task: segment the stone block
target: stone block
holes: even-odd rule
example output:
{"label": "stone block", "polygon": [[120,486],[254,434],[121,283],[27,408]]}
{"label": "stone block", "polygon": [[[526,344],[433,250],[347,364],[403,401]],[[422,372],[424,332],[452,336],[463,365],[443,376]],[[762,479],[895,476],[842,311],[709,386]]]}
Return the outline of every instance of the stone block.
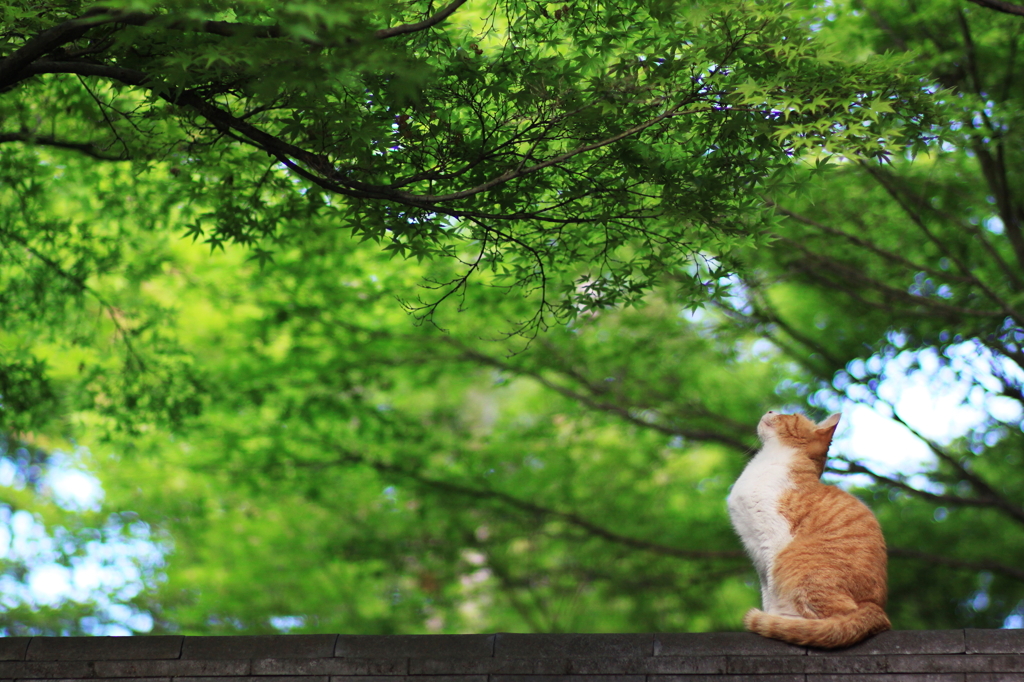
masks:
{"label": "stone block", "polygon": [[805,672],[812,674],[877,674],[889,672],[888,656],[862,656],[845,655],[841,656],[806,656]]}
{"label": "stone block", "polygon": [[[252,678],[249,676],[230,677],[200,676],[183,676],[174,678],[174,682],[251,682]],[[296,682],[326,682],[326,677],[316,678],[318,677],[299,678],[291,678]],[[269,682],[270,678],[260,678],[262,682]]]}
{"label": "stone block", "polygon": [[330,677],[331,682],[488,682],[488,675],[438,675],[430,676],[426,675],[424,676],[392,677],[380,676]]}
{"label": "stone block", "polygon": [[654,657],[590,657],[569,659],[566,673],[556,673],[576,676],[597,675],[645,675],[648,671],[646,662]]}
{"label": "stone block", "polygon": [[725,657],[652,657],[612,658],[598,657],[565,659],[559,658],[536,658],[500,656],[492,658],[462,659],[410,659],[410,675],[439,674],[457,674],[525,675],[542,676],[701,674],[725,673]]}
{"label": "stone block", "polygon": [[654,636],[648,634],[521,634],[502,633],[495,636],[494,655],[498,657],[573,658],[585,657],[632,658],[648,657],[653,655]]}
{"label": "stone block", "polygon": [[339,635],[333,654],[338,657],[365,658],[428,658],[432,659],[486,657],[492,656],[494,648],[494,635],[394,635],[386,636],[364,635]]}
{"label": "stone block", "polygon": [[181,659],[209,659],[213,660],[271,658],[312,658],[332,656],[338,635],[258,635],[256,636],[191,636],[184,639],[181,655]]}
{"label": "stone block", "polygon": [[[81,678],[50,678],[22,678],[13,682],[81,682]],[[167,677],[149,677],[145,678],[121,678],[117,682],[171,682],[173,678]]]}
{"label": "stone block", "polygon": [[[420,659],[414,658],[409,660],[409,673],[416,676],[425,675],[483,675],[499,673],[516,674],[535,674],[539,672],[535,666],[535,662],[527,659],[519,660],[498,660],[491,657],[479,657],[477,658],[442,659]],[[563,668],[567,668],[568,662],[564,661]],[[567,672],[567,669],[561,669],[557,672]]]}
{"label": "stone block", "polygon": [[905,656],[887,656],[889,671],[896,673],[929,673],[1004,672],[1024,672],[1024,656],[1006,655],[937,655],[933,656],[919,655],[909,655]]}
{"label": "stone block", "polygon": [[[174,682],[251,682],[254,678],[249,676],[241,677],[201,677],[185,676],[174,678]],[[257,678],[262,682],[328,682],[328,676],[269,676]]]}
{"label": "stone block", "polygon": [[26,661],[124,660],[177,659],[181,652],[183,636],[134,636],[132,637],[32,637],[27,649]]}
{"label": "stone block", "polygon": [[644,672],[653,675],[667,675],[725,674],[727,669],[727,656],[655,656],[644,661]]}
{"label": "stone block", "polygon": [[779,675],[758,675],[753,677],[749,675],[651,675],[647,677],[647,682],[804,682],[804,674],[792,673]]}
{"label": "stone block", "polygon": [[232,660],[178,660],[124,661],[99,661],[94,664],[96,676],[101,678],[158,677],[168,676],[173,677],[187,676],[191,677],[222,676],[246,676],[250,674],[250,663],[248,659]]}
{"label": "stone block", "polygon": [[0,637],[0,661],[8,661],[25,660],[27,649],[32,637]]}
{"label": "stone block", "polygon": [[[258,678],[259,682],[328,682],[328,676],[264,676]],[[250,677],[240,678],[195,678],[182,677],[175,678],[175,682],[230,682],[233,680],[240,682],[252,682],[255,678]]]}
{"label": "stone block", "polygon": [[564,676],[552,675],[519,676],[493,675],[489,677],[489,682],[646,682],[646,676],[642,675],[570,675]]}
{"label": "stone block", "polygon": [[368,676],[385,675],[403,676],[408,674],[408,658],[371,659],[363,658],[335,658],[294,659],[262,659],[252,661],[252,674],[260,676],[269,675],[287,676],[304,675]]}
{"label": "stone block", "polygon": [[886,631],[846,649],[827,650],[810,648],[807,653],[811,656],[828,655],[832,656],[841,655],[929,654],[958,654],[965,653],[964,630],[912,631]]}
{"label": "stone block", "polygon": [[734,632],[714,632],[710,633],[675,633],[655,635],[654,648],[654,656],[680,656],[725,655],[735,656],[750,655],[770,656],[789,655],[806,655],[806,649],[783,642],[763,637],[752,633]]}
{"label": "stone block", "polygon": [[725,657],[676,657],[672,656],[660,657],[649,656],[640,658],[605,658],[599,657],[571,659],[568,673],[574,675],[656,674],[706,674],[723,673],[727,670]]}
{"label": "stone block", "polygon": [[409,675],[468,675],[507,674],[511,675],[566,674],[571,673],[571,662],[566,659],[541,659],[479,657],[473,658],[438,659],[423,659],[413,658],[409,660]]}
{"label": "stone block", "polygon": [[1024,629],[1003,629],[999,630],[987,629],[964,629],[966,648],[967,654],[1017,654],[1024,653]]}
{"label": "stone block", "polygon": [[804,673],[806,656],[727,656],[726,672],[730,674],[749,675]]}
{"label": "stone block", "polygon": [[895,675],[891,674],[881,675],[807,675],[807,682],[964,682],[964,673],[914,673],[907,675]]}
{"label": "stone block", "polygon": [[9,679],[72,679],[91,678],[95,676],[93,663],[86,661],[14,661],[12,662],[0,662],[0,678]]}

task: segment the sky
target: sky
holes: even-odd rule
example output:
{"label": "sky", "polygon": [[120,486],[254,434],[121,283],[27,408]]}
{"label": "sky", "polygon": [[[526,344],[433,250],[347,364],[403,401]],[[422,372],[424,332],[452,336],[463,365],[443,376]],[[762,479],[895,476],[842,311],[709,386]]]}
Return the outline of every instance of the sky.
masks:
{"label": "sky", "polygon": [[[922,435],[940,444],[947,444],[984,421],[988,415],[1007,422],[1019,422],[1022,418],[1020,406],[1016,401],[998,395],[999,385],[989,369],[996,361],[988,351],[969,342],[949,348],[950,363],[944,365],[934,352],[902,353],[887,362],[864,368],[869,372],[881,372],[886,378],[881,381],[877,394],[889,404],[868,405],[868,392],[851,389],[850,393],[861,401],[847,401],[843,406],[843,416],[846,426],[838,429],[833,451],[851,455],[879,473],[915,474],[935,461],[927,445],[899,423],[889,418],[891,410]],[[1007,362],[996,366],[1000,371],[1024,383],[1024,372]],[[850,367],[855,374],[859,368]]]}
{"label": "sky", "polygon": [[[124,603],[141,591],[143,584],[139,566],[159,565],[164,553],[151,539],[148,525],[130,514],[113,516],[96,539],[86,544],[84,556],[75,557],[70,568],[59,563],[61,538],[48,535],[39,520],[26,510],[12,511],[0,506],[0,560],[25,561],[29,569],[24,586],[8,576],[0,576],[0,608],[25,603],[41,606],[56,606],[66,600],[79,601],[96,600],[104,617],[83,625],[97,635],[129,635],[136,631],[149,631],[153,619]],[[99,510],[103,494],[100,482],[92,475],[76,467],[76,457],[57,451],[41,485],[61,507],[73,511]],[[0,486],[18,486],[17,472],[10,460],[0,458]]]}

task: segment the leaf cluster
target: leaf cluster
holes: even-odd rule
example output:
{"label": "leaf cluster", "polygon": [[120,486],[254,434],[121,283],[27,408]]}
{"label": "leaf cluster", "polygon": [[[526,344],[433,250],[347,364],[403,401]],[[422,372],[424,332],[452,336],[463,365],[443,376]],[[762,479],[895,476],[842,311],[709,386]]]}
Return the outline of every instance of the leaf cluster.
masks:
{"label": "leaf cluster", "polygon": [[0,43],[1,141],[37,146],[64,146],[103,159],[130,159],[140,168],[159,161],[168,165],[190,203],[212,207],[188,226],[188,234],[217,248],[228,242],[249,245],[260,264],[271,263],[277,243],[294,237],[313,215],[328,216],[338,227],[403,259],[450,259],[462,266],[412,308],[429,317],[443,299],[461,295],[471,278],[536,297],[536,312],[511,331],[536,330],[584,311],[635,302],[670,275],[694,306],[708,295],[699,262],[713,257],[712,276],[733,267],[729,254],[762,239],[755,189],[772,182],[808,149],[855,158],[883,157],[929,134],[937,113],[920,84],[901,75],[894,59],[869,59],[852,65],[815,37],[799,12],[782,3],[717,2],[705,5],[617,2],[559,7],[512,1],[482,12],[457,2],[431,13],[424,3],[330,3],[314,8],[284,2],[230,3],[213,12],[203,3],[134,2],[84,10],[72,1],[10,5]]}

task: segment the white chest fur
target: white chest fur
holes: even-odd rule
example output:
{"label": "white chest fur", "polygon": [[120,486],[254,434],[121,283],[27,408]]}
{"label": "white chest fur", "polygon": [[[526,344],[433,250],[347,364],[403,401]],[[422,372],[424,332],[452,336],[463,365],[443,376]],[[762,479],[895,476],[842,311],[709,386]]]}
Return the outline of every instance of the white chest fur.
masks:
{"label": "white chest fur", "polygon": [[779,502],[783,493],[791,487],[789,472],[794,450],[780,444],[777,439],[770,439],[748,464],[734,485],[727,501],[732,524],[741,539],[757,570],[760,578],[765,611],[776,612],[784,605],[779,604],[772,588],[772,573],[775,557],[792,539],[789,522],[779,512]]}

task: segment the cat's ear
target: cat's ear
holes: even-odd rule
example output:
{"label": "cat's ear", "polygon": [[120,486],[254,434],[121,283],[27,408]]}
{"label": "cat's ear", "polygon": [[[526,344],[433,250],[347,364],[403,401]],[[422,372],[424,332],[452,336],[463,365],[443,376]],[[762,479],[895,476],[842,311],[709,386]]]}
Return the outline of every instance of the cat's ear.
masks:
{"label": "cat's ear", "polygon": [[826,432],[830,436],[833,434],[840,420],[841,414],[837,413],[831,415],[818,424],[818,432]]}

